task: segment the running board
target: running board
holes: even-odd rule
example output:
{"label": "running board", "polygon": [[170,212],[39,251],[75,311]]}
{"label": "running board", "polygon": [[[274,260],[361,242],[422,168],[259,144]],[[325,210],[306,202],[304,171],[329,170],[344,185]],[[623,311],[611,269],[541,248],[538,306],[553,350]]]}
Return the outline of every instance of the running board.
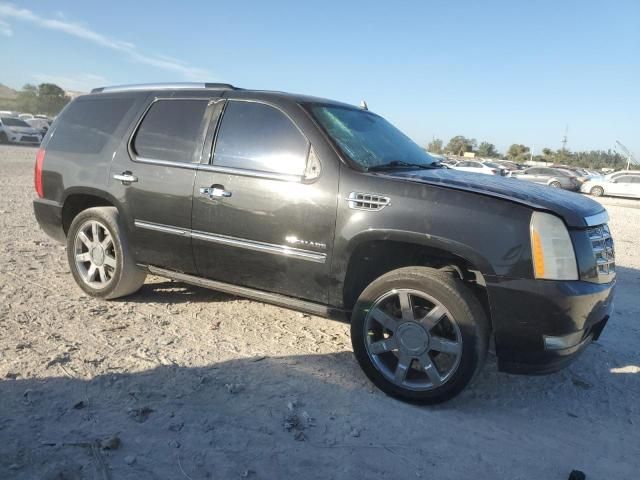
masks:
{"label": "running board", "polygon": [[292,309],[323,317],[343,319],[346,312],[338,309],[330,308],[324,305],[293,298],[278,294],[263,291],[241,286],[234,285],[161,268],[153,266],[146,266],[146,269],[153,274],[197,286],[247,298],[258,301]]}

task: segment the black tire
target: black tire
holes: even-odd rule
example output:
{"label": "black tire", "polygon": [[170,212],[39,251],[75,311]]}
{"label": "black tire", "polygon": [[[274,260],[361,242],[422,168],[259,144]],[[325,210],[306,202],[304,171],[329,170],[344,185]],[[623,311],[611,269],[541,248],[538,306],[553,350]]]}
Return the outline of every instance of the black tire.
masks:
{"label": "black tire", "polygon": [[604,194],[604,190],[602,187],[598,186],[595,186],[591,188],[590,193],[593,196],[598,197],[602,197]]}
{"label": "black tire", "polygon": [[0,132],[0,144],[7,144],[9,143],[8,138],[5,132]]}
{"label": "black tire", "polygon": [[[407,267],[392,271],[380,277],[370,284],[361,294],[352,313],[351,330],[351,339],[356,359],[369,379],[385,393],[400,400],[421,404],[436,404],[444,402],[456,396],[473,380],[480,371],[486,358],[488,347],[490,330],[488,321],[480,302],[462,281],[452,274],[425,267]],[[401,289],[423,292],[439,302],[450,312],[459,328],[462,344],[457,367],[446,381],[439,386],[433,386],[428,390],[416,390],[404,387],[389,380],[375,364],[367,349],[367,336],[371,335],[366,320],[373,305],[389,292],[399,291]],[[411,360],[409,370],[416,364]]]}
{"label": "black tire", "polygon": [[549,183],[549,187],[550,186],[553,188],[562,188],[562,186],[560,182],[558,181],[553,181]]}
{"label": "black tire", "polygon": [[[126,237],[125,230],[120,224],[118,210],[114,207],[95,207],[83,211],[76,216],[71,224],[67,236],[67,255],[70,269],[76,282],[81,289],[92,297],[107,299],[113,299],[136,293],[144,283],[147,274],[136,265]],[[109,248],[115,259],[115,268],[111,269],[108,282],[104,286],[98,287],[91,285],[85,280],[86,274],[81,271],[82,267],[76,260],[78,242],[80,230],[92,222],[96,222],[108,232],[112,241]],[[107,256],[103,252],[103,257]]]}

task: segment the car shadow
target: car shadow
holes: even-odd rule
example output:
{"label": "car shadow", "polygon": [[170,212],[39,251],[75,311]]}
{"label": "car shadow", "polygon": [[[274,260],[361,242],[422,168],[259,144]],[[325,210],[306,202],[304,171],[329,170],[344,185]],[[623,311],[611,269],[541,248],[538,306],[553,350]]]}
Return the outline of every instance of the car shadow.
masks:
{"label": "car shadow", "polygon": [[119,299],[113,300],[116,302],[166,304],[175,304],[191,302],[201,302],[205,303],[216,302],[223,302],[237,300],[239,297],[221,292],[208,289],[172,280],[168,280],[154,276],[151,281],[148,280],[139,291],[132,295]]}

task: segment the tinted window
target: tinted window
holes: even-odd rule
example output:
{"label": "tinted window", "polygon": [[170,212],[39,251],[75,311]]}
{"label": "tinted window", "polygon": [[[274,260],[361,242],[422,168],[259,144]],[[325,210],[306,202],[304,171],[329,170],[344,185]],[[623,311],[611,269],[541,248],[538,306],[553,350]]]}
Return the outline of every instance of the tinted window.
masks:
{"label": "tinted window", "polygon": [[133,147],[136,153],[141,157],[145,158],[178,162],[191,162],[198,161],[198,156],[194,155],[196,149],[200,144],[204,113],[208,104],[208,100],[159,100],[153,104],[145,116],[135,136]]}
{"label": "tinted window", "polygon": [[126,114],[133,105],[134,101],[132,98],[115,98],[107,99],[97,99],[77,100],[68,105],[56,122],[56,129],[47,146],[47,150],[86,154],[97,154],[101,152]]}
{"label": "tinted window", "polygon": [[615,183],[622,183],[626,184],[635,183],[640,183],[640,177],[626,176],[620,176],[615,179]]}
{"label": "tinted window", "polygon": [[2,123],[6,126],[25,127],[29,127],[29,125],[24,121],[22,119],[9,117],[2,117]]}
{"label": "tinted window", "polygon": [[255,102],[229,101],[226,107],[216,142],[214,158],[214,165],[219,166],[272,173],[299,175],[304,173],[309,146],[306,139],[288,117],[275,108]]}
{"label": "tinted window", "polygon": [[533,175],[539,175],[543,173],[541,168],[530,168],[525,171],[526,174]]}

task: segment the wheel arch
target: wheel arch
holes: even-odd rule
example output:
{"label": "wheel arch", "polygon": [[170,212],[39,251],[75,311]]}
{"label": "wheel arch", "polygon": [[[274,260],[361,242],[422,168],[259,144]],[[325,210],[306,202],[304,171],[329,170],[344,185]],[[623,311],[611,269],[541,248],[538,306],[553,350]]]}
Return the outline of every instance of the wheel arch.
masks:
{"label": "wheel arch", "polygon": [[342,287],[338,299],[346,310],[351,310],[361,292],[376,278],[394,269],[410,266],[426,266],[450,271],[461,278],[466,283],[481,302],[490,320],[489,300],[486,290],[485,275],[494,275],[495,273],[489,261],[468,245],[431,235],[395,230],[368,230],[353,238],[346,249],[342,265],[344,274],[339,283]]}
{"label": "wheel arch", "polygon": [[62,224],[65,235],[67,234],[74,218],[81,212],[89,208],[107,206],[118,208],[118,203],[116,199],[107,192],[97,189],[82,187],[70,189],[66,191],[62,205]]}

